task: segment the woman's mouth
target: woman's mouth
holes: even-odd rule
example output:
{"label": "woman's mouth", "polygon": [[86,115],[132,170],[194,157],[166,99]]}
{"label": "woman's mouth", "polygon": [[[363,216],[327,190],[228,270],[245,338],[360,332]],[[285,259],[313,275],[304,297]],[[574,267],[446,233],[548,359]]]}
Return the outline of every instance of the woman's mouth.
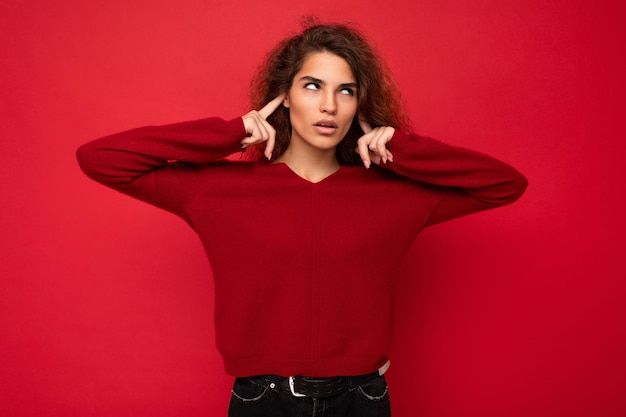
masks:
{"label": "woman's mouth", "polygon": [[330,135],[334,134],[337,130],[337,125],[335,121],[329,119],[325,119],[319,121],[314,124],[314,128],[319,134],[326,135]]}

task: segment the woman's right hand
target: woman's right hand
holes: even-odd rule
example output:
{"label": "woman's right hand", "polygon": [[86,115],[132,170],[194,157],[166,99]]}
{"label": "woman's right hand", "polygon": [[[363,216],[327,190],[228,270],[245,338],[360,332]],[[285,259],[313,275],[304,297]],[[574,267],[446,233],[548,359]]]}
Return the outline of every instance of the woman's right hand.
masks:
{"label": "woman's right hand", "polygon": [[271,158],[275,143],[275,130],[266,119],[279,107],[285,98],[285,94],[282,94],[271,101],[258,111],[254,110],[248,113],[242,117],[247,136],[240,142],[243,148],[263,142],[267,142],[264,153],[265,157],[269,160]]}

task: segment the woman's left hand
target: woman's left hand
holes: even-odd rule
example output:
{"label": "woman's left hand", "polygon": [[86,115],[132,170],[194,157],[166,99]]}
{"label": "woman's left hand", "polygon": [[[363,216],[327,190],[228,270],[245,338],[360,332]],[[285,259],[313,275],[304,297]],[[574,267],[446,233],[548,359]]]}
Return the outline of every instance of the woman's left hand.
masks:
{"label": "woman's left hand", "polygon": [[364,134],[357,142],[356,152],[359,153],[365,167],[369,168],[372,162],[378,165],[382,163],[393,162],[393,156],[387,148],[386,144],[390,141],[395,131],[394,128],[387,126],[381,126],[373,129],[369,123],[359,118],[359,123]]}

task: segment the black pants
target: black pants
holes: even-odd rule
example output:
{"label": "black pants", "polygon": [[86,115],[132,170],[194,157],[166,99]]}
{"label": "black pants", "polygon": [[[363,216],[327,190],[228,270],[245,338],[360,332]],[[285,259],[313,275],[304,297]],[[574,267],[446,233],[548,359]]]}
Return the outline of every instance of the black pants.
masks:
{"label": "black pants", "polygon": [[374,376],[366,381],[360,380],[358,384],[349,381],[347,389],[339,394],[324,398],[297,397],[292,394],[286,378],[268,375],[243,378],[236,378],[232,392],[228,414],[229,417],[372,417],[390,417],[391,413],[387,386],[384,376]]}

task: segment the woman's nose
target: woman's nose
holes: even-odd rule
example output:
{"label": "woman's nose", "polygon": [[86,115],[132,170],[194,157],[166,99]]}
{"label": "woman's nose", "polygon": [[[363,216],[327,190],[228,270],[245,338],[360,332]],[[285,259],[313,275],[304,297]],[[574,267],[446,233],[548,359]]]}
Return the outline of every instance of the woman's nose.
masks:
{"label": "woman's nose", "polygon": [[320,108],[321,113],[335,114],[337,110],[337,105],[335,95],[329,92],[323,96],[322,101]]}

